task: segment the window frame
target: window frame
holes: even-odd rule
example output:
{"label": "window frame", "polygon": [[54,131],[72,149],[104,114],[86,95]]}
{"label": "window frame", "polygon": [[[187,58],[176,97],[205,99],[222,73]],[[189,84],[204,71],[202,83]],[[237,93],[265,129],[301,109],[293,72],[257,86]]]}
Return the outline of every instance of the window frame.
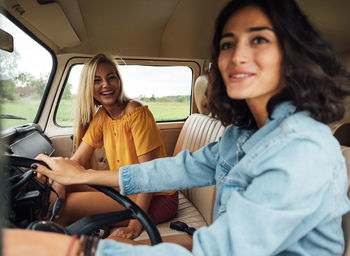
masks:
{"label": "window frame", "polygon": [[32,123],[38,124],[44,110],[44,107],[48,98],[49,93],[51,89],[52,85],[57,69],[58,64],[57,60],[56,55],[52,49],[50,48],[45,44],[36,36],[21,23],[12,15],[7,11],[3,9],[0,8],[0,13],[6,17],[8,19],[15,25],[24,33],[26,34],[46,50],[50,55],[52,59],[52,67],[50,73],[43,95],[41,99],[34,119]]}
{"label": "window frame", "polygon": [[[175,59],[171,59],[153,58],[155,59],[147,58],[130,58],[126,57],[121,60],[116,60],[118,64],[122,65],[124,64],[129,65],[152,66],[185,66],[189,67],[192,71],[192,80],[190,100],[190,110],[189,115],[193,113],[196,109],[194,102],[194,95],[193,93],[195,81],[200,74],[201,67],[200,63],[202,62],[199,60],[189,60]],[[67,62],[63,74],[62,85],[59,86],[59,95],[56,102],[52,121],[55,126],[61,128],[70,128],[74,126],[64,126],[57,123],[57,114],[60,103],[72,68],[76,65],[85,63],[87,59],[91,59],[91,56],[83,56],[81,57],[71,57]],[[186,116],[184,119],[171,120],[157,121],[158,124],[168,124],[166,123],[172,124],[180,122],[184,122],[187,118]]]}

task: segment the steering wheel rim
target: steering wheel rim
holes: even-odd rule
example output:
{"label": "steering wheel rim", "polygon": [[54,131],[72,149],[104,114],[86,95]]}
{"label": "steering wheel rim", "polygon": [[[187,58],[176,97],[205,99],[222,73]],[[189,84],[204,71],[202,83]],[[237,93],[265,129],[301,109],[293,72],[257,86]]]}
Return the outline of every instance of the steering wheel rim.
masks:
{"label": "steering wheel rim", "polygon": [[[160,234],[156,226],[152,221],[148,215],[136,204],[131,200],[125,196],[121,195],[118,191],[110,187],[100,186],[94,185],[90,185],[90,186],[103,193],[110,197],[125,207],[126,210],[122,211],[102,214],[98,214],[90,216],[85,217],[73,223],[65,228],[67,233],[72,235],[75,234],[79,235],[89,233],[96,229],[95,221],[101,228],[102,224],[107,225],[106,222],[113,223],[123,220],[130,219],[137,219],[141,222],[149,237],[152,245],[154,245],[162,242]],[[19,167],[25,167],[30,168],[33,163],[37,163],[45,166],[49,168],[45,162],[38,160],[19,156],[15,155],[3,155],[4,159],[8,158],[8,164]],[[34,175],[29,173],[24,176],[25,172],[22,176],[27,179],[27,181],[34,177]],[[21,179],[17,184],[20,182],[23,183]]]}
{"label": "steering wheel rim", "polygon": [[[13,178],[9,178],[8,180],[9,186],[9,190],[11,191],[16,189],[27,183],[33,176],[34,178],[34,173],[32,170],[28,170],[20,175],[18,175]],[[15,180],[17,181],[14,181]]]}

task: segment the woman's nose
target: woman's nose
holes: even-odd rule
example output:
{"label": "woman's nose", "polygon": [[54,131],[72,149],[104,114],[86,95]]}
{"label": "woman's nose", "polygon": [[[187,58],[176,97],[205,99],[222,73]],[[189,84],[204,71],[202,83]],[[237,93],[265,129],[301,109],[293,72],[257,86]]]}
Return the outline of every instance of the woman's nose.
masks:
{"label": "woman's nose", "polygon": [[108,84],[108,79],[104,78],[102,80],[102,87],[106,87]]}
{"label": "woman's nose", "polygon": [[240,42],[236,43],[236,44],[232,54],[232,62],[237,65],[240,64],[246,63],[248,61],[249,57],[249,51],[248,47],[243,43],[245,42]]}

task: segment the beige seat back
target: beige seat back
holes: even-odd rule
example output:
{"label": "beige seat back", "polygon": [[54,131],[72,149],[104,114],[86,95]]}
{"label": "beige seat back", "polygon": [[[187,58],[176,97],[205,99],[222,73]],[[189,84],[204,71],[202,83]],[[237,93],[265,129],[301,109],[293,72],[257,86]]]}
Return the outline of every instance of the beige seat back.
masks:
{"label": "beige seat back", "polygon": [[[181,151],[187,149],[193,152],[199,149],[209,143],[217,140],[222,135],[225,130],[225,128],[220,121],[205,115],[199,114],[192,114],[186,121],[182,129],[176,144],[174,151],[174,156]],[[213,205],[215,198],[215,186],[211,186],[207,187],[204,187],[184,190],[183,193],[194,205],[201,213],[208,225],[212,223],[212,217]],[[212,203],[208,206],[208,202]]]}
{"label": "beige seat back", "polygon": [[[343,216],[343,220],[342,224],[344,233],[345,243],[345,247],[344,256],[350,256],[350,212],[347,213],[347,214]],[[342,146],[342,152],[346,161],[346,163],[348,174],[348,183],[349,185],[350,183],[350,147]],[[348,184],[348,197],[350,198],[350,187]]]}
{"label": "beige seat back", "polygon": [[208,80],[207,75],[200,75],[196,80],[194,88],[194,97],[197,108],[200,114],[208,115],[209,113],[208,107],[207,104],[207,98],[206,93],[208,85]]}

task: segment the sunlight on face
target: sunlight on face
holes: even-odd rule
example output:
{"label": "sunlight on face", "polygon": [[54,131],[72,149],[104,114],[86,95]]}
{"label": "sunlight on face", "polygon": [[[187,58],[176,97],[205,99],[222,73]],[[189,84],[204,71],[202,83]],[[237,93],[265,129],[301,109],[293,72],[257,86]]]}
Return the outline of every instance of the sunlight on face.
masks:
{"label": "sunlight on face", "polygon": [[268,17],[259,7],[253,6],[248,6],[234,13],[228,20],[223,29],[220,42],[220,52],[218,62],[220,72],[221,72],[228,96],[232,99],[245,99],[248,104],[255,102],[256,103],[266,104],[271,97],[280,91],[282,87],[280,81],[282,55],[278,40]]}

